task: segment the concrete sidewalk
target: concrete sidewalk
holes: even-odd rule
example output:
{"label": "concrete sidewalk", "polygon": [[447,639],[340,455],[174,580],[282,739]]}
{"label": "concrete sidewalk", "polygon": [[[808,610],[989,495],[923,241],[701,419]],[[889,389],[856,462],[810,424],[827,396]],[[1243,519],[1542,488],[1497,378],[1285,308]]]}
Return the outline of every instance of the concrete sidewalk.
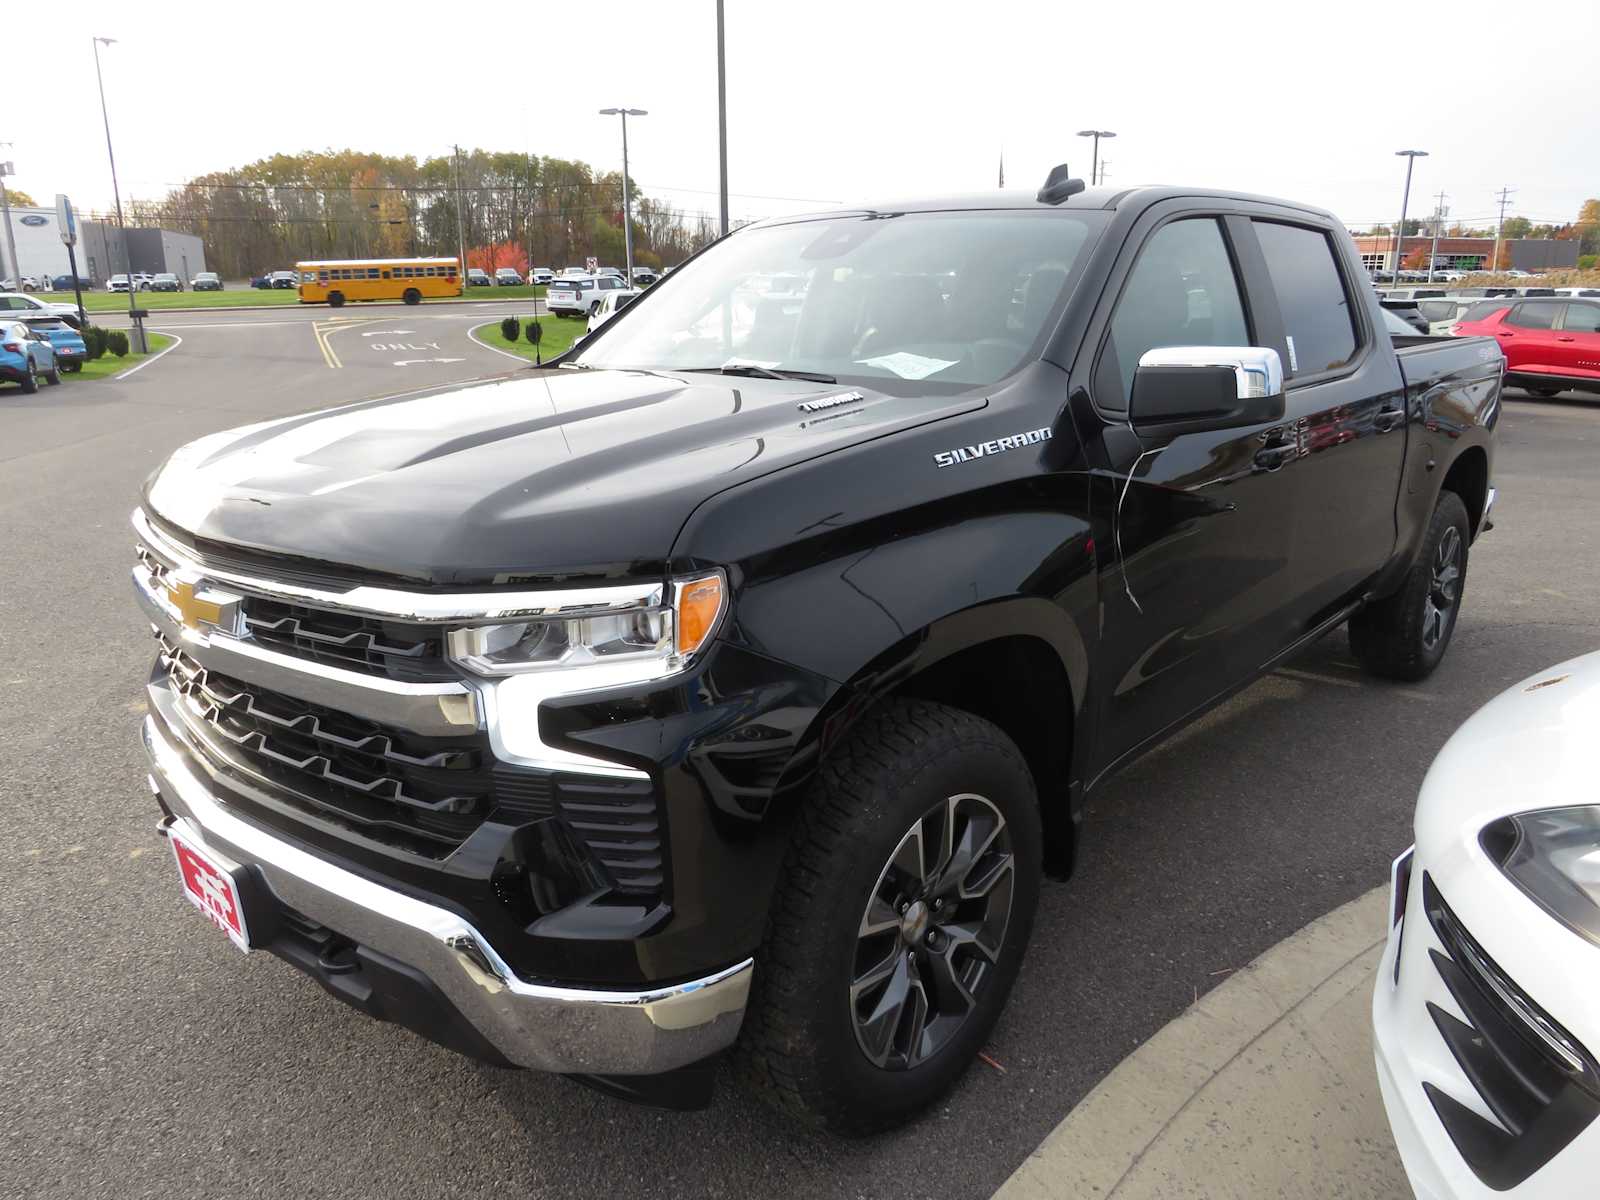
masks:
{"label": "concrete sidewalk", "polygon": [[1180,1197],[1202,1200],[1285,1198],[1388,1200],[1412,1195],[1388,1130],[1373,1065],[1369,1009],[1376,968],[1384,947],[1388,888],[1382,887],[1320,918],[1233,975],[1129,1056],[1070,1113],[996,1194],[1000,1200],[1146,1199]]}

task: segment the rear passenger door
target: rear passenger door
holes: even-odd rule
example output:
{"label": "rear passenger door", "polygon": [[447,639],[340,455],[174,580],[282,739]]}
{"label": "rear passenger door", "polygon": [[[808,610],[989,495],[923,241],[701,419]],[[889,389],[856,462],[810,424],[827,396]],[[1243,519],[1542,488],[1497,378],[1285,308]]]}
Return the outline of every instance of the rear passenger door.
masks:
{"label": "rear passenger door", "polygon": [[1555,327],[1566,304],[1557,300],[1529,300],[1516,303],[1502,322],[1502,330],[1496,331],[1511,370],[1536,374],[1563,374],[1559,365],[1561,345],[1557,342]]}
{"label": "rear passenger door", "polygon": [[1574,301],[1567,304],[1556,339],[1558,360],[1568,375],[1589,378],[1600,378],[1600,303],[1586,303]]}
{"label": "rear passenger door", "polygon": [[1353,599],[1388,560],[1396,542],[1396,507],[1403,471],[1406,406],[1390,338],[1376,336],[1351,261],[1328,228],[1286,216],[1254,217],[1248,222],[1260,254],[1250,280],[1255,310],[1276,315],[1278,325],[1266,335],[1279,346],[1285,368],[1287,437],[1295,447],[1279,467],[1294,508],[1292,605],[1297,635],[1308,632]]}

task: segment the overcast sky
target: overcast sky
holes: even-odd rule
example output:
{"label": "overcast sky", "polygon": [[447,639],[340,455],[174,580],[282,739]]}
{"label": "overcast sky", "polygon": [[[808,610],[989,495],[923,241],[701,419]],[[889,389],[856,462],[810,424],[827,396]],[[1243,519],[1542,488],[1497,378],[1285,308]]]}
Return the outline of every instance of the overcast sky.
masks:
{"label": "overcast sky", "polygon": [[[1094,5],[943,0],[726,0],[731,193],[735,219],[850,201],[992,188],[1002,150],[1008,187],[1034,189],[1057,161],[1087,176],[1090,145],[1072,134],[1093,125],[1120,135],[1102,146],[1110,184],[1181,183],[1244,189],[1316,203],[1359,225],[1398,216],[1404,169],[1396,149],[1428,149],[1418,164],[1410,213],[1427,213],[1441,188],[1454,217],[1487,223],[1500,186],[1515,188],[1510,212],[1542,221],[1571,220],[1583,198],[1600,195],[1600,123],[1592,60],[1600,24],[1597,0],[1546,0],[1524,9],[1502,3],[1399,4],[1134,0]],[[620,104],[651,110],[629,126],[632,175],[648,195],[716,214],[717,173],[714,0],[588,0],[438,4],[212,0],[198,4],[91,0],[6,19],[8,101],[0,109],[0,155],[16,162],[15,183],[45,203],[64,190],[81,209],[109,209],[111,197],[89,35],[119,38],[102,56],[123,197],[154,198],[190,177],[281,151],[346,147],[422,157],[446,153],[453,142],[621,165],[619,128],[594,110]]]}

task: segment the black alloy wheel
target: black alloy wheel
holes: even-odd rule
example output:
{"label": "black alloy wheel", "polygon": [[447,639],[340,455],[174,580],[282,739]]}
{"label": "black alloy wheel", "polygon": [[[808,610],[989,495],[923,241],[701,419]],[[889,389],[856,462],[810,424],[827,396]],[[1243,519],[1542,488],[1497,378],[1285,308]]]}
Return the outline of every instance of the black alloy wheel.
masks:
{"label": "black alloy wheel", "polygon": [[1423,624],[1421,633],[1424,647],[1431,652],[1436,647],[1447,629],[1454,621],[1456,605],[1459,599],[1462,574],[1462,551],[1463,543],[1460,532],[1455,526],[1447,526],[1438,542],[1433,557],[1430,585],[1424,604]]}
{"label": "black alloy wheel", "polygon": [[914,1068],[944,1048],[973,1012],[999,956],[1010,921],[1014,862],[1009,825],[996,807],[977,793],[960,793],[929,810],[905,834],[884,867],[865,904],[858,932],[854,976],[848,989],[858,1046],[874,1066],[889,1070]]}

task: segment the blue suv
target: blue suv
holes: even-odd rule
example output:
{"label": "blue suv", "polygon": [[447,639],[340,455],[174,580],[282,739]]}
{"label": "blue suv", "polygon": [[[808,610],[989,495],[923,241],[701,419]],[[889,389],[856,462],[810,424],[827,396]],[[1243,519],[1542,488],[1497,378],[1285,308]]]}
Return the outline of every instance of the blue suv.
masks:
{"label": "blue suv", "polygon": [[40,378],[51,384],[60,384],[60,374],[54,347],[43,333],[36,333],[21,321],[0,322],[0,380],[19,383],[24,394],[31,394],[37,391]]}
{"label": "blue suv", "polygon": [[80,332],[59,318],[34,318],[24,321],[35,333],[42,335],[51,344],[59,369],[69,372],[79,372],[87,358],[86,343]]}

